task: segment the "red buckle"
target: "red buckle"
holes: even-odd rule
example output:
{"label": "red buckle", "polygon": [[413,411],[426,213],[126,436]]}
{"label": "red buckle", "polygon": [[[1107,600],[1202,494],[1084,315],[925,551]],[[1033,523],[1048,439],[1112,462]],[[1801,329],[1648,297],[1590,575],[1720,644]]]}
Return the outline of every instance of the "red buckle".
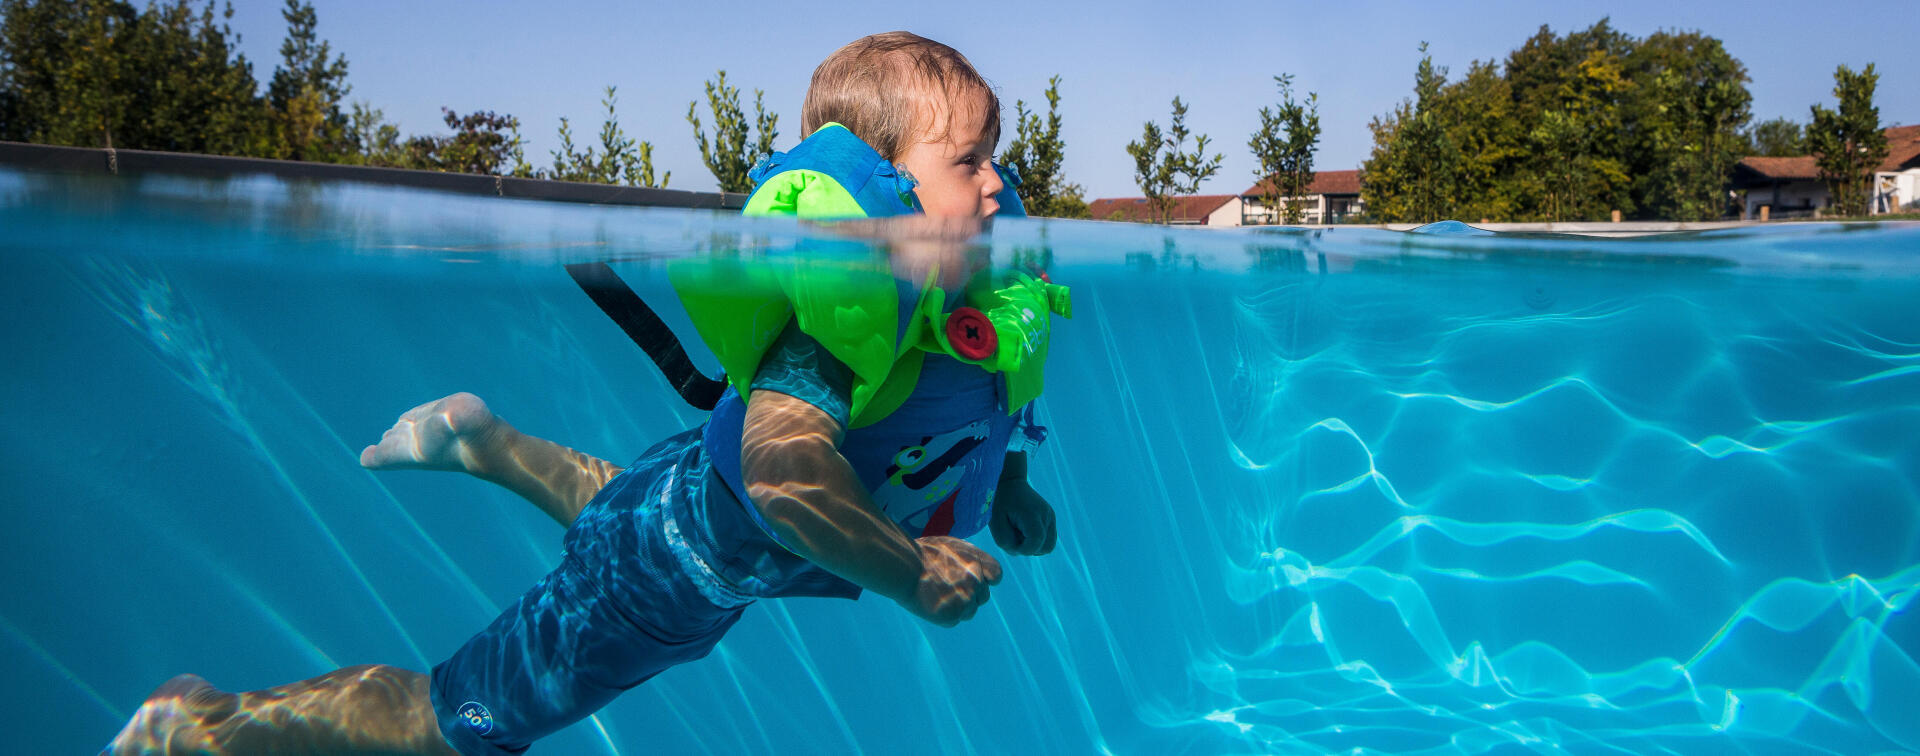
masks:
{"label": "red buckle", "polygon": [[997,350],[997,335],[987,317],[977,309],[969,307],[960,307],[950,314],[945,321],[945,332],[950,345],[964,360],[983,361],[994,355]]}

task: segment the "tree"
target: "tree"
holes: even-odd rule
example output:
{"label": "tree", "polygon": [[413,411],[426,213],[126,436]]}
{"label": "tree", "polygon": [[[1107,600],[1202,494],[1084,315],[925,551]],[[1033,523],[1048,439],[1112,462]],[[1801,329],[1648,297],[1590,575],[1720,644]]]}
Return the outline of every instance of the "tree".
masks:
{"label": "tree", "polygon": [[[25,16],[37,9],[23,0],[0,0],[0,140],[13,141],[26,141],[32,138],[33,126],[25,121],[29,111],[23,92],[27,85],[21,80],[30,70],[22,71],[22,52],[31,49],[33,42],[44,41],[45,31]],[[29,51],[27,65],[31,66],[34,59]]]}
{"label": "tree", "polygon": [[1615,210],[1633,213],[1634,99],[1639,93],[1629,60],[1637,42],[1602,19],[1589,27],[1560,36],[1544,25],[1506,60],[1505,73],[1514,101],[1513,117],[1522,128],[1522,150],[1507,167],[1502,178],[1512,196],[1511,220],[1604,220]]}
{"label": "tree", "polygon": [[1444,219],[1452,213],[1459,156],[1442,120],[1439,97],[1446,82],[1446,69],[1434,67],[1425,42],[1419,47],[1423,57],[1416,70],[1414,101],[1403,101],[1392,114],[1371,120],[1375,143],[1372,155],[1362,167],[1362,197],[1370,215],[1387,222],[1430,222]]}
{"label": "tree", "polygon": [[71,3],[54,3],[13,0],[4,6],[5,69],[14,111],[0,132],[37,142],[88,147],[116,146],[133,147],[120,133],[129,119],[132,67],[128,60],[132,38],[139,30],[139,15],[130,4],[113,0],[83,0]]}
{"label": "tree", "polygon": [[330,44],[317,36],[317,16],[311,4],[297,0],[287,0],[282,15],[288,24],[288,34],[280,49],[284,63],[274,71],[267,90],[267,99],[276,114],[279,131],[278,156],[292,159],[331,162],[342,160],[359,151],[351,142],[350,118],[341,111],[341,103],[351,88],[346,82],[348,65],[344,56],[331,56]]}
{"label": "tree", "polygon": [[1499,64],[1491,61],[1474,61],[1463,78],[1442,88],[1433,107],[1445,129],[1447,144],[1451,145],[1451,216],[1472,219],[1514,218],[1525,199],[1521,182],[1514,179],[1528,155],[1528,129],[1518,117],[1520,106],[1514,102],[1512,86],[1501,76]]}
{"label": "tree", "polygon": [[616,111],[616,87],[608,86],[602,103],[606,110],[606,117],[600,135],[600,151],[589,146],[584,154],[576,152],[568,120],[562,117],[559,129],[561,148],[551,153],[554,159],[552,171],[541,174],[541,178],[646,187],[665,187],[670,179],[670,171],[665,173],[655,182],[651,142],[630,139],[618,125]]}
{"label": "tree", "polygon": [[72,145],[251,155],[264,153],[266,116],[248,61],[235,50],[237,38],[224,22],[233,14],[230,6],[217,17],[212,1],[196,9],[186,0],[161,0],[140,11],[120,0],[79,0],[75,2],[0,1],[0,139]]}
{"label": "tree", "polygon": [[1642,214],[1685,221],[1715,220],[1729,211],[1729,182],[1733,168],[1745,150],[1747,140],[1741,131],[1750,119],[1751,97],[1744,83],[1749,80],[1745,67],[1728,53],[1719,40],[1694,32],[1658,32],[1639,42],[1626,58],[1635,89],[1628,114],[1636,144],[1630,144],[1635,203]]}
{"label": "tree", "polygon": [[1261,127],[1250,136],[1249,147],[1257,161],[1255,176],[1263,190],[1261,202],[1269,211],[1277,213],[1288,224],[1300,223],[1304,207],[1298,202],[1282,202],[1282,198],[1301,198],[1314,179],[1313,157],[1321,131],[1317,110],[1317,94],[1309,93],[1305,102],[1296,102],[1291,94],[1292,75],[1274,76],[1282,101],[1274,108],[1262,107],[1259,112]]}
{"label": "tree", "polygon": [[[510,115],[481,110],[461,115],[443,106],[443,120],[454,133],[450,137],[421,136],[411,137],[404,145],[399,166],[404,167],[488,175],[532,176],[532,169],[524,161],[518,120]],[[375,134],[378,139],[383,129],[376,127]],[[356,106],[356,119],[363,114]],[[377,120],[379,113],[375,111],[370,115]]]}
{"label": "tree", "polygon": [[1016,100],[1016,134],[1000,157],[1002,164],[1013,170],[1020,181],[1016,189],[1029,215],[1046,217],[1087,218],[1087,205],[1082,187],[1066,181],[1062,168],[1064,157],[1064,140],[1060,137],[1061,119],[1058,110],[1060,76],[1051,77],[1044,95],[1048,102],[1048,110],[1044,122],[1038,114],[1027,111],[1023,101]]}
{"label": "tree", "polygon": [[1543,205],[1536,209],[1547,220],[1603,220],[1615,209],[1631,213],[1629,165],[1624,157],[1622,92],[1633,85],[1626,72],[1624,55],[1610,47],[1594,44],[1585,49],[1585,56],[1560,83],[1558,95],[1530,135],[1535,146],[1533,174],[1541,183]]}
{"label": "tree", "polygon": [[1371,215],[1387,221],[1429,221],[1451,216],[1497,220],[1603,220],[1615,210],[1635,217],[1701,219],[1717,217],[1727,208],[1727,178],[1750,139],[1741,132],[1751,115],[1746,69],[1717,39],[1697,32],[1658,32],[1642,40],[1620,33],[1604,19],[1587,28],[1560,35],[1544,25],[1501,63],[1475,61],[1465,77],[1452,82],[1424,56],[1416,75],[1415,97],[1372,122],[1376,145],[1363,170],[1362,196]]}
{"label": "tree", "polygon": [[68,145],[287,158],[527,176],[535,173],[524,161],[516,119],[483,111],[463,116],[445,111],[453,135],[401,139],[399,129],[366,103],[353,104],[351,113],[340,112],[340,100],[348,92],[346,63],[316,34],[317,18],[310,4],[289,0],[281,14],[290,27],[280,50],[284,58],[264,96],[228,22],[234,13],[230,5],[219,11],[211,0],[157,0],[140,12],[123,0],[0,0],[0,138]]}
{"label": "tree", "polygon": [[229,3],[216,20],[213,2],[208,2],[196,13],[185,0],[176,0],[171,4],[150,6],[141,23],[150,30],[138,36],[136,57],[150,84],[135,96],[135,108],[145,116],[138,119],[138,142],[150,149],[240,155],[266,155],[271,138],[268,110],[259,95],[250,62],[235,52],[239,37],[226,25],[234,13]]}
{"label": "tree", "polygon": [[717,81],[706,82],[706,96],[713,115],[715,133],[711,146],[697,114],[697,102],[690,102],[686,118],[693,128],[703,161],[716,178],[723,192],[749,193],[755,187],[748,175],[757,162],[772,153],[777,131],[777,114],[767,112],[763,105],[763,91],[755,89],[755,124],[759,134],[750,153],[747,149],[749,126],[739,102],[739,90],[727,84],[725,70],[719,70]]}
{"label": "tree", "polygon": [[1164,134],[1154,121],[1144,123],[1142,139],[1127,145],[1127,151],[1135,159],[1137,183],[1154,208],[1156,222],[1164,224],[1171,222],[1171,213],[1179,195],[1189,195],[1197,192],[1199,184],[1217,172],[1223,158],[1222,154],[1206,155],[1209,136],[1203,134],[1196,136],[1194,152],[1189,153],[1182,151],[1189,133],[1184,123],[1187,107],[1178,96],[1173,98],[1170,126]]}
{"label": "tree", "polygon": [[382,111],[364,102],[354,102],[349,116],[350,128],[353,134],[353,141],[360,151],[345,161],[354,164],[387,167],[407,167],[408,163],[405,146],[401,140],[398,126],[386,121]]}
{"label": "tree", "polygon": [[1818,104],[1811,106],[1812,122],[1807,131],[1807,141],[1816,158],[1822,177],[1828,184],[1836,212],[1844,216],[1862,216],[1868,213],[1876,168],[1888,157],[1889,149],[1873,99],[1878,79],[1874,64],[1870,63],[1858,74],[1843,64],[1836,69],[1834,94],[1839,104],[1836,112]]}
{"label": "tree", "polygon": [[1746,155],[1780,157],[1805,155],[1809,153],[1804,126],[1788,118],[1778,117],[1753,125],[1746,133]]}

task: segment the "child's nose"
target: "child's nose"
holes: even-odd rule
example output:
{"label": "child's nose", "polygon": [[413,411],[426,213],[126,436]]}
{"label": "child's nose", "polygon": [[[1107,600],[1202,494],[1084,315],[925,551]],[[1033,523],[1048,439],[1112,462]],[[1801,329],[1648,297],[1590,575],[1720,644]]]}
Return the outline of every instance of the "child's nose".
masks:
{"label": "child's nose", "polygon": [[990,197],[998,195],[1004,188],[1004,183],[1000,177],[999,172],[988,162],[985,167],[986,180],[983,185],[983,196]]}

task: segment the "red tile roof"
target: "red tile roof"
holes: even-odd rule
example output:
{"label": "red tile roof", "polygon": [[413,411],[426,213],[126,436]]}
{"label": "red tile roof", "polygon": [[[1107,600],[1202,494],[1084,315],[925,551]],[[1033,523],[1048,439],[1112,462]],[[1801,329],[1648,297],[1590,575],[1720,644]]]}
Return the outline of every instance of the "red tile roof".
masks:
{"label": "red tile roof", "polygon": [[[1764,180],[1780,181],[1789,180],[1818,180],[1819,172],[1815,156],[1755,157],[1742,158],[1738,165],[1748,173]],[[1893,172],[1920,167],[1920,125],[1890,127],[1884,130],[1889,150],[1888,156],[1879,167],[1878,171]]]}
{"label": "red tile roof", "polygon": [[1819,171],[1814,157],[1808,156],[1782,157],[1763,157],[1756,156],[1742,158],[1736,168],[1748,170],[1760,178],[1774,180],[1814,180],[1819,178]]}
{"label": "red tile roof", "polygon": [[1895,172],[1911,168],[1920,168],[1920,125],[1891,127],[1884,131],[1888,142],[1889,152],[1888,158],[1883,162],[1879,171]]}
{"label": "red tile roof", "polygon": [[[1314,180],[1306,190],[1306,195],[1356,195],[1360,193],[1360,172],[1356,170],[1340,170],[1338,171],[1316,171]],[[1268,179],[1259,182],[1241,193],[1241,197],[1255,197],[1264,195],[1272,180]]]}
{"label": "red tile roof", "polygon": [[[1097,220],[1107,220],[1114,219],[1152,222],[1156,220],[1153,207],[1146,198],[1110,198],[1093,200],[1088,207],[1090,218]],[[1237,198],[1237,195],[1191,195],[1176,198],[1170,222],[1179,223],[1203,223],[1210,214]]]}

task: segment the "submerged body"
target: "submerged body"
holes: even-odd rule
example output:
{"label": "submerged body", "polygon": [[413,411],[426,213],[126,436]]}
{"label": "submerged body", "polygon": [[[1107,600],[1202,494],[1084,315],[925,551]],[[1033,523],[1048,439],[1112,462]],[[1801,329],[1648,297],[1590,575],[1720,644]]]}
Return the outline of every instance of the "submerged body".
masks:
{"label": "submerged body", "polygon": [[[998,489],[1007,492],[995,534],[1015,553],[1043,553],[1053,545],[1051,508],[1026,485],[1023,451],[1044,435],[1020,411],[1039,389],[1037,364],[1022,380],[1019,366],[1036,351],[1043,360],[1047,317],[1065,307],[1064,290],[1027,279],[1003,290],[969,293],[967,301],[1006,303],[1029,297],[1006,342],[987,349],[1000,326],[977,313],[955,320],[944,313],[962,302],[942,290],[977,278],[962,262],[969,233],[906,238],[882,269],[913,272],[901,285],[885,280],[875,290],[788,284],[728,338],[715,339],[699,308],[688,308],[734,381],[707,425],[663,440],[625,470],[512,430],[466,394],[410,410],[361,460],[370,467],[458,470],[500,482],[569,525],[559,566],[424,679],[391,667],[351,668],[293,685],[235,696],[188,675],[165,684],[137,711],[110,750],[133,753],[193,742],[213,750],[520,753],[541,737],[580,719],[668,667],[704,656],[755,599],[796,595],[852,597],[871,589],[935,624],[949,626],[973,617],[1002,575],[998,562],[961,538],[987,525]],[[855,98],[838,97],[849,118],[869,118],[916,85],[929,91],[909,112],[879,119],[900,153],[884,156],[847,129],[830,123],[796,149],[782,172],[762,176],[748,213],[868,218],[917,211],[942,224],[993,215],[1005,186],[989,158],[998,135],[997,104],[983,79],[950,47],[897,32],[856,41],[822,63],[808,97],[853,86]],[[959,329],[926,331],[929,317]]]}
{"label": "submerged body", "polygon": [[[783,547],[747,497],[739,457],[710,451],[741,447],[747,404],[729,389],[708,424],[663,440],[603,486],[578,514],[566,533],[560,567],[433,672],[432,696],[443,733],[467,753],[512,752],[592,711],[668,667],[703,656],[757,599],[796,596],[856,597],[862,588]],[[1009,415],[997,380],[976,369],[936,356],[913,395],[894,414],[874,425],[848,431],[838,447],[882,514],[910,538],[972,535],[987,525],[1006,454],[1033,448],[1045,436],[1026,413]],[[760,370],[753,389],[796,398],[843,423],[849,406],[846,373],[796,330],[789,331]]]}

